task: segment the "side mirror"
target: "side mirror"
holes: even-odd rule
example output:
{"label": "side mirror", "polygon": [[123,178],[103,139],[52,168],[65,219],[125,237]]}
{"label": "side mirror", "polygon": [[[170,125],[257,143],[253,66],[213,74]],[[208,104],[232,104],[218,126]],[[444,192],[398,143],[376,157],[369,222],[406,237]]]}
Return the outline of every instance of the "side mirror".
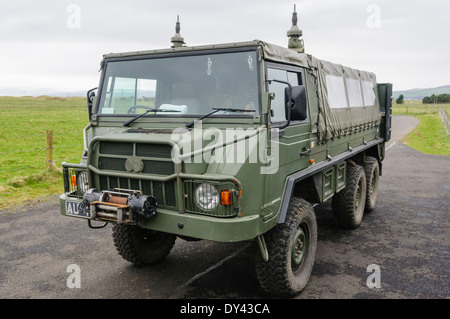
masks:
{"label": "side mirror", "polygon": [[283,129],[290,125],[291,120],[305,120],[307,117],[307,112],[306,91],[304,85],[296,86],[292,86],[289,82],[280,80],[272,79],[274,80],[268,80],[269,84],[272,82],[284,83],[287,87],[285,90],[285,111],[287,122],[278,129]]}
{"label": "side mirror", "polygon": [[95,95],[95,90],[97,90],[97,88],[96,88],[89,90],[87,93],[87,102],[89,117],[89,121],[93,120],[92,119],[92,112],[93,102]]}
{"label": "side mirror", "polygon": [[305,86],[302,85],[298,86],[294,86],[290,88],[289,87],[285,89],[286,113],[286,118],[288,118],[292,121],[301,121],[307,119],[307,108],[306,91]]}

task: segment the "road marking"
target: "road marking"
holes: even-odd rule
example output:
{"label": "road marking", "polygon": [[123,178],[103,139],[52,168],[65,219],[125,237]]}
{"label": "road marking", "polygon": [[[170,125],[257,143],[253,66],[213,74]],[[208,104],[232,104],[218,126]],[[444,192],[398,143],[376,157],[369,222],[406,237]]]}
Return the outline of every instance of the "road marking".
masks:
{"label": "road marking", "polygon": [[387,152],[390,148],[394,146],[397,142],[393,142],[390,146],[387,147],[385,151]]}
{"label": "road marking", "polygon": [[236,256],[246,249],[252,245],[252,243],[247,243],[249,244],[245,245],[236,251],[232,254],[219,261],[219,262],[212,266],[208,268],[204,271],[196,275],[189,280],[183,284],[177,287],[161,297],[162,299],[166,299],[173,295],[205,275],[212,271],[221,266],[227,261],[232,258]]}

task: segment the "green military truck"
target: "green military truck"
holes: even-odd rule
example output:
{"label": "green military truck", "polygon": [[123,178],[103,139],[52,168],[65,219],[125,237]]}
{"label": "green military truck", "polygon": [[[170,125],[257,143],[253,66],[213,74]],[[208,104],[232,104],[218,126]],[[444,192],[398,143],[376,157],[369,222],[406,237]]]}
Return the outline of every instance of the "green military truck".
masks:
{"label": "green military truck", "polygon": [[313,267],[317,245],[317,226],[313,206],[331,199],[333,216],[340,227],[355,228],[360,224],[364,213],[374,210],[385,151],[385,143],[390,137],[392,84],[377,84],[375,74],[320,60],[304,53],[294,12],[293,27],[288,33],[290,49],[259,41],[191,47],[185,46],[177,25],[172,47],[167,49],[105,55],[101,65],[102,72],[99,87],[88,92],[89,125],[84,130],[84,151],[80,164],[63,163],[65,193],[60,196],[61,215],[86,219],[90,228],[101,228],[112,222],[114,244],[122,257],[134,264],[144,265],[157,263],[168,255],[177,237],[186,240],[208,240],[220,242],[254,241],[256,247],[255,261],[257,277],[263,289],[276,295],[293,296],[301,292],[308,282]]}

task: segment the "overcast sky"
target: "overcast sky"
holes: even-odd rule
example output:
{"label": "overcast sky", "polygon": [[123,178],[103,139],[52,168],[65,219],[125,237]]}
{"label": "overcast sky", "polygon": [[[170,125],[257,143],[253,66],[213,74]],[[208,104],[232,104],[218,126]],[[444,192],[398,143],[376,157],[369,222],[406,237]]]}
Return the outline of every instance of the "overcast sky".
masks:
{"label": "overcast sky", "polygon": [[403,0],[313,0],[146,0],[109,1],[85,0],[30,0],[2,1],[0,7],[0,88],[49,88],[66,91],[85,91],[98,85],[100,62],[104,53],[166,48],[171,45],[170,38],[174,35],[176,18],[180,14],[182,36],[188,45],[196,45],[247,41],[257,39],[287,47],[286,31],[291,27],[291,14],[296,3],[299,19],[298,25],[303,31],[306,52],[319,58],[376,73],[378,82],[392,82],[395,90],[434,87],[450,84],[450,0],[409,1]]}

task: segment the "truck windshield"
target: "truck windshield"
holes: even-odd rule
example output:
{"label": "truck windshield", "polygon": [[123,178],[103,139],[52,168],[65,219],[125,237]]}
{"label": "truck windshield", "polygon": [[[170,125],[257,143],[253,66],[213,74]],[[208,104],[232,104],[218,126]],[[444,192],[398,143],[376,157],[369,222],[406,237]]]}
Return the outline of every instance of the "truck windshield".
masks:
{"label": "truck windshield", "polygon": [[256,51],[243,52],[219,53],[204,55],[183,56],[114,61],[107,61],[106,66],[104,80],[98,108],[98,115],[127,115],[142,114],[150,109],[162,110],[149,112],[147,116],[198,116],[212,112],[214,108],[221,108],[253,110],[253,112],[238,112],[220,111],[214,115],[241,116],[252,116],[259,113],[258,108],[259,103],[258,94],[258,67]]}

